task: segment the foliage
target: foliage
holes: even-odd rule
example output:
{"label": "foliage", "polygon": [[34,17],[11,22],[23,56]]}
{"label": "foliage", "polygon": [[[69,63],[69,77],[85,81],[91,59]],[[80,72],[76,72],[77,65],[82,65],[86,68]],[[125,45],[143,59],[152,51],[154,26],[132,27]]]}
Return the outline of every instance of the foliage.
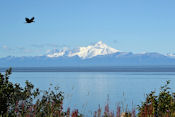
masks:
{"label": "foliage", "polygon": [[25,82],[25,86],[24,88],[20,86],[21,85],[17,83],[13,84],[13,83],[9,81],[9,77],[11,73],[12,69],[11,68],[7,70],[6,70],[5,74],[0,73],[0,117],[5,117],[3,116],[9,117],[7,116],[18,117],[44,117],[65,117],[65,116],[69,117],[70,115],[73,117],[78,117],[83,116],[77,111],[79,110],[75,110],[71,113],[70,114],[70,109],[67,110],[67,112],[63,112],[63,98],[64,100],[63,92],[59,91],[59,88],[57,87],[54,88],[54,91],[49,88],[49,90],[45,91],[40,91],[38,88],[34,89],[34,85],[31,83],[27,81]]}
{"label": "foliage", "polygon": [[[54,90],[49,89],[45,91],[42,91],[37,88],[34,88],[34,85],[28,81],[25,82],[25,86],[21,87],[18,83],[13,84],[13,83],[9,81],[9,77],[11,73],[12,69],[11,68],[7,70],[6,70],[5,74],[0,73],[0,117],[5,117],[3,116],[10,117],[63,117],[82,117],[83,115],[79,113],[80,112],[76,109],[71,112],[69,107],[65,113],[63,110],[63,101],[64,99],[63,92],[59,91],[59,87],[55,87]],[[175,117],[175,93],[171,93],[169,88],[168,86],[170,82],[171,81],[167,81],[165,85],[161,87],[159,94],[157,96],[155,91],[153,91],[147,95],[145,102],[142,102],[141,106],[138,106],[138,117]],[[94,117],[114,117],[115,115],[116,114],[116,117],[135,117],[135,108],[131,111],[126,110],[122,112],[121,109],[120,105],[117,106],[116,113],[115,112],[114,111],[110,111],[108,102],[104,109],[104,113],[102,113],[102,110],[100,106],[99,106],[98,110],[94,112]]]}
{"label": "foliage", "polygon": [[100,104],[98,110],[94,112],[94,113],[93,117],[136,117],[135,111],[134,107],[131,112],[126,109],[127,110],[123,110],[123,112],[121,112],[121,107],[118,103],[116,110],[116,114],[114,111],[110,111],[109,106],[108,102],[105,106],[104,111],[104,113],[102,113],[102,107],[101,109]]}
{"label": "foliage", "polygon": [[171,117],[175,116],[175,95],[174,93],[170,93],[170,88],[168,86],[170,82],[171,81],[167,81],[165,85],[161,87],[160,91],[157,97],[155,93],[155,91],[153,91],[149,94],[147,95],[146,100],[144,103],[143,101],[141,106],[138,106],[139,113],[138,114],[139,117]]}
{"label": "foliage", "polygon": [[1,112],[0,112],[3,116],[6,113],[11,114],[9,115],[14,114],[16,103],[22,102],[25,103],[26,107],[27,110],[31,104],[32,105],[33,100],[38,94],[39,96],[39,89],[32,89],[35,87],[31,83],[27,81],[25,82],[26,86],[24,88],[20,87],[20,84],[14,84],[9,81],[9,75],[11,74],[11,70],[13,69],[9,68],[11,69],[6,70],[5,75],[4,75],[0,73],[0,108]]}

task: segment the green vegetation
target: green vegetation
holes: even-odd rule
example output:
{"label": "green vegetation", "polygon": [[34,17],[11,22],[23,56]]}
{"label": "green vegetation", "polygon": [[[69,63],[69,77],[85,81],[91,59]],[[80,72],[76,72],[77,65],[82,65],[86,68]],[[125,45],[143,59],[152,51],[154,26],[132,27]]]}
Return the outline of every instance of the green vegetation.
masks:
{"label": "green vegetation", "polygon": [[161,87],[161,89],[158,95],[156,97],[155,91],[153,91],[149,94],[147,96],[145,102],[142,102],[142,105],[138,107],[139,112],[138,115],[140,117],[175,117],[175,93],[170,93],[170,88],[168,86],[170,82],[171,81],[167,81],[165,85]]}
{"label": "green vegetation", "polygon": [[[69,107],[65,113],[63,110],[63,98],[64,100],[63,92],[59,91],[59,87],[55,87],[54,90],[49,89],[46,91],[40,91],[40,90],[36,88],[35,89],[33,84],[27,81],[25,83],[25,88],[21,87],[18,83],[13,84],[13,83],[9,81],[9,77],[11,73],[11,68],[7,70],[6,70],[5,74],[0,74],[0,117],[80,117],[84,115],[80,114],[78,110],[75,110],[71,112]],[[153,91],[147,95],[145,102],[141,102],[143,103],[138,107],[138,112],[137,116],[140,117],[175,117],[175,93],[171,93],[169,88],[168,86],[170,82],[171,81],[167,81],[165,85],[161,87],[161,89],[158,95],[157,96],[155,91]],[[134,109],[130,111],[126,110],[122,113],[120,105],[117,106],[116,111],[117,112],[111,111],[109,110],[109,106],[107,103],[104,109],[104,113],[102,112],[102,108],[99,106],[98,110],[94,112],[94,117],[136,117],[135,111],[137,111]]]}
{"label": "green vegetation", "polygon": [[4,75],[0,73],[0,117],[5,117],[3,116],[10,117],[61,117],[70,116],[70,114],[74,117],[78,117],[82,116],[78,113],[78,110],[75,110],[71,113],[70,112],[70,109],[68,108],[67,112],[63,112],[63,101],[64,97],[63,96],[63,92],[59,91],[59,89],[57,86],[53,92],[50,88],[48,91],[43,91],[43,92],[38,89],[34,89],[34,85],[27,81],[25,82],[26,86],[23,88],[19,85],[21,84],[13,84],[13,83],[9,81],[9,76],[11,73],[11,68],[5,71],[7,72]]}

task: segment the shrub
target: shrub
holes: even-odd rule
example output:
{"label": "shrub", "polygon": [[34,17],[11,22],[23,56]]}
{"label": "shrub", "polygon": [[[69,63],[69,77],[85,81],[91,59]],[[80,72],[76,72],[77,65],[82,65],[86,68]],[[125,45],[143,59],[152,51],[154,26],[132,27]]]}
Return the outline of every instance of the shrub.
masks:
{"label": "shrub", "polygon": [[139,117],[149,117],[147,116],[152,117],[171,117],[175,116],[175,95],[174,93],[170,93],[170,88],[168,86],[170,82],[171,81],[167,81],[165,85],[161,87],[160,91],[157,97],[155,93],[155,91],[153,91],[149,94],[147,96],[145,102],[142,102],[141,106],[138,106],[139,113],[138,114]]}
{"label": "shrub", "polygon": [[[0,116],[18,116],[16,117],[27,116],[33,117],[36,116],[47,116],[54,117],[59,116],[59,117],[67,115],[65,114],[67,113],[62,111],[63,109],[62,104],[63,106],[63,101],[64,97],[63,96],[63,92],[59,91],[59,88],[57,87],[56,86],[54,91],[50,90],[41,92],[38,88],[34,89],[34,85],[31,83],[27,81],[25,82],[25,86],[24,88],[20,86],[21,85],[17,83],[13,84],[13,83],[9,81],[9,77],[11,73],[12,69],[11,68],[7,70],[6,71],[4,75],[0,73]],[[40,98],[38,98],[36,97],[40,96]]]}
{"label": "shrub", "polygon": [[33,100],[38,94],[39,96],[39,89],[34,89],[34,85],[27,81],[25,83],[26,85],[23,89],[18,83],[14,84],[13,83],[9,81],[9,77],[12,69],[11,68],[7,70],[6,71],[4,75],[0,73],[0,111],[1,115],[7,114],[8,112],[8,115],[11,115],[15,113],[16,104],[20,102],[25,103],[26,107],[27,110],[31,104],[32,105]]}

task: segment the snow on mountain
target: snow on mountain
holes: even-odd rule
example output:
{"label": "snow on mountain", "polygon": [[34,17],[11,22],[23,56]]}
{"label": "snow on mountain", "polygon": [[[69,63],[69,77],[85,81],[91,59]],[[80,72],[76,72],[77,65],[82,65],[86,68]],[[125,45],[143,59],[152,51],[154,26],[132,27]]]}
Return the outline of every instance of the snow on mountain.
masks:
{"label": "snow on mountain", "polygon": [[57,57],[64,56],[66,52],[67,50],[68,52],[68,48],[64,48],[61,50],[55,49],[51,50],[47,53],[50,53],[46,55],[49,57]]}
{"label": "snow on mountain", "polygon": [[62,50],[56,49],[50,50],[47,54],[42,56],[27,57],[13,57],[9,56],[9,57],[0,58],[0,63],[1,67],[65,67],[74,66],[83,67],[106,66],[156,66],[166,66],[168,65],[175,66],[175,54],[170,54],[166,55],[154,52],[135,53],[129,52],[122,52],[108,46],[102,42],[100,41],[93,45],[90,45],[86,47],[81,47],[74,49],[63,48]]}
{"label": "snow on mountain", "polygon": [[175,58],[175,54],[170,53],[168,54],[166,55],[171,58]]}
{"label": "snow on mountain", "polygon": [[69,57],[78,56],[83,59],[92,58],[99,55],[107,55],[112,54],[120,51],[118,50],[117,50],[108,46],[101,41],[97,42],[96,44],[87,46],[88,47],[81,47],[74,49],[71,50],[66,48],[67,49],[59,50],[54,50],[47,55],[49,57],[54,57],[67,56]]}

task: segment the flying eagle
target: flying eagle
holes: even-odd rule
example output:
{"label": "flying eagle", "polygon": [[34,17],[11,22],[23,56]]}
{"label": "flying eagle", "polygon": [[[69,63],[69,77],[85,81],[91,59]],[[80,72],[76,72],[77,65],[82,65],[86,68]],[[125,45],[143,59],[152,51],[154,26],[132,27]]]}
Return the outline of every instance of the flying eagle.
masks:
{"label": "flying eagle", "polygon": [[34,17],[30,18],[32,19],[26,18],[25,19],[26,23],[30,23],[34,22]]}

